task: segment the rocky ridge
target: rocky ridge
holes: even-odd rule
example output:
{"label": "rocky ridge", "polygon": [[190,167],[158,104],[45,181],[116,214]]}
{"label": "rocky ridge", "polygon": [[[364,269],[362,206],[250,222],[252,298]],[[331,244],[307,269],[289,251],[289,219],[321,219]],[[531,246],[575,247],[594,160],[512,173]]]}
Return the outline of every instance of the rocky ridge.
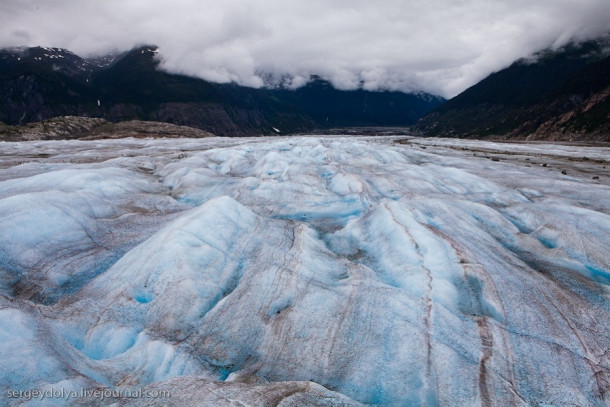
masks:
{"label": "rocky ridge", "polygon": [[20,126],[11,126],[0,123],[0,140],[9,141],[54,140],[79,139],[87,140],[102,139],[112,139],[132,137],[137,138],[199,138],[215,136],[213,134],[200,129],[160,122],[135,120],[113,123],[100,118],[68,116],[63,116]]}

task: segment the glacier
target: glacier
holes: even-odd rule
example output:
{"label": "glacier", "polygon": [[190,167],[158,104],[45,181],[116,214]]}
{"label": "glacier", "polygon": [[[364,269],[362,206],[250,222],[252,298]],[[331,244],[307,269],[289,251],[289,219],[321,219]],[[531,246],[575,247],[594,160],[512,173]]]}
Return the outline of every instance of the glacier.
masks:
{"label": "glacier", "polygon": [[[419,406],[610,406],[610,148],[549,144],[526,144],[411,137],[280,136],[268,138],[144,139],[0,142],[0,405],[86,405]],[[134,398],[111,395],[104,399],[24,397],[28,390],[89,390],[169,391],[171,399]]]}

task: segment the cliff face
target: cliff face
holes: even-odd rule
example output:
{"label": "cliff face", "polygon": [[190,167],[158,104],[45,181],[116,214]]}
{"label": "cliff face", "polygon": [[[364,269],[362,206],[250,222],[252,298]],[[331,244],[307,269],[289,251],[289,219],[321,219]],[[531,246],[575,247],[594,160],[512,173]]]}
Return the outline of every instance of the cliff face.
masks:
{"label": "cliff face", "polygon": [[610,141],[610,58],[608,54],[609,38],[565,47],[555,51],[545,51],[527,60],[516,61],[511,66],[488,77],[423,117],[416,125],[417,130],[427,135],[461,137],[550,140],[581,140]]}
{"label": "cliff face", "polygon": [[245,136],[267,134],[283,134],[337,126],[409,126],[445,99],[428,95],[393,92],[341,91],[334,89],[325,81],[318,78],[308,85],[298,90],[276,89],[253,89],[231,84],[216,84],[194,78],[166,73],[158,70],[157,49],[153,46],[144,46],[119,56],[86,60],[68,51],[55,48],[6,49],[0,51],[0,120],[8,124],[23,124],[65,115],[97,117],[111,121],[140,120],[159,121],[200,128],[222,136]]}

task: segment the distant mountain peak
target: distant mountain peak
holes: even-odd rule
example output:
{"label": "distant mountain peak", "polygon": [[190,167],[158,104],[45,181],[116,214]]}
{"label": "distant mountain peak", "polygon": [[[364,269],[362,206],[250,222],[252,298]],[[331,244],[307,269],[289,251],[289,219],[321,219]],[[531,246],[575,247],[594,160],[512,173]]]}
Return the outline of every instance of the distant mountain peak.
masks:
{"label": "distant mountain peak", "polygon": [[19,47],[0,50],[0,60],[5,66],[5,70],[9,65],[11,70],[21,70],[25,73],[35,71],[46,68],[56,72],[63,72],[70,77],[81,76],[85,76],[91,71],[92,67],[88,62],[77,55],[66,49],[50,47]]}

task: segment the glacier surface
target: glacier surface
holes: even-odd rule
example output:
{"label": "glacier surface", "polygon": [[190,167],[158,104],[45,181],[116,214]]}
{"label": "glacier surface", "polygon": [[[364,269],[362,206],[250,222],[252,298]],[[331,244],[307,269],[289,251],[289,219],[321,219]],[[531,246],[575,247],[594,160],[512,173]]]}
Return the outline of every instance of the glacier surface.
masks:
{"label": "glacier surface", "polygon": [[[243,139],[139,139],[0,143],[0,405],[62,405],[67,404],[169,405],[395,406],[604,406],[610,403],[610,181],[609,148],[432,139],[310,136]],[[171,399],[128,398],[116,394],[105,399],[62,398],[26,399],[23,392],[34,390],[121,390],[170,391]]]}

